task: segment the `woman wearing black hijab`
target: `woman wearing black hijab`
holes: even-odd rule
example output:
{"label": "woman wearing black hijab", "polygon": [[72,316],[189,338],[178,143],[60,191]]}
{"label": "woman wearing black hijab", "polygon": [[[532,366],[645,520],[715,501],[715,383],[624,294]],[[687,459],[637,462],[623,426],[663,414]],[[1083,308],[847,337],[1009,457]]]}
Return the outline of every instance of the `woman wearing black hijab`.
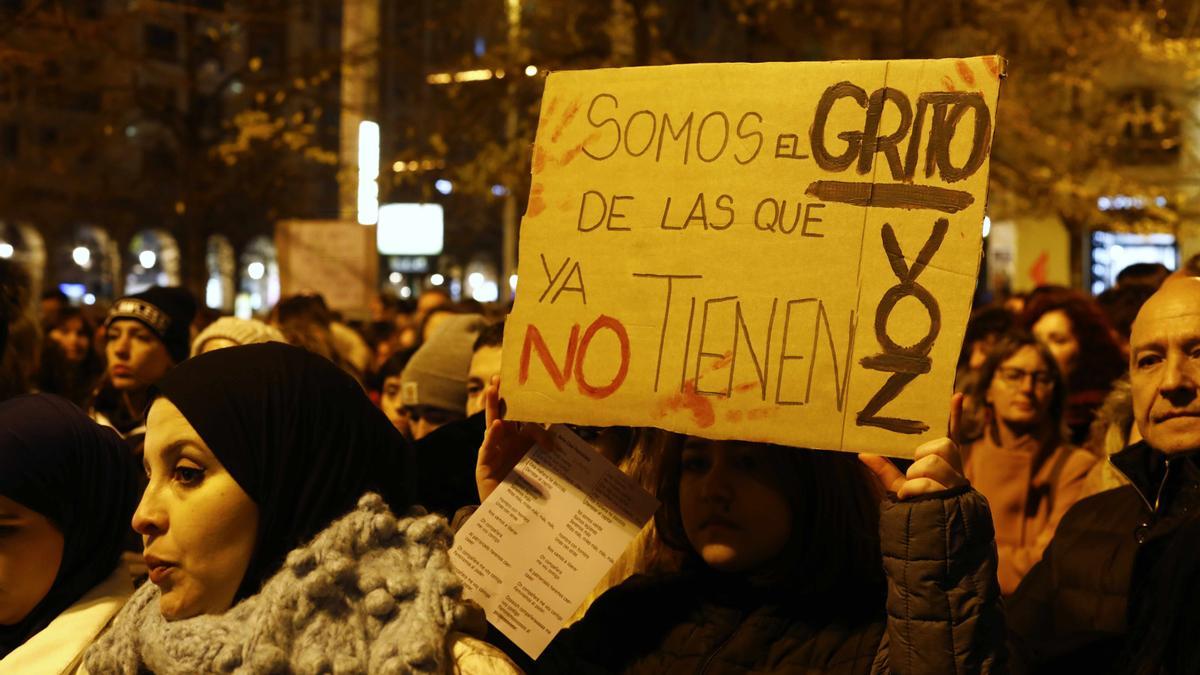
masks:
{"label": "woman wearing black hijab", "polygon": [[449,530],[439,516],[394,517],[410,508],[411,471],[406,470],[408,445],[350,376],[325,359],[290,345],[271,343],[228,348],[203,354],[177,365],[158,385],[160,397],[151,405],[144,457],[149,483],[132,523],[142,535],[151,581],[134,595],[111,629],[89,652],[85,664],[93,673],[294,672],[447,672],[461,670],[464,663],[504,665],[503,657],[476,640],[462,639],[453,631],[483,628],[477,612],[461,600],[461,586],[448,563]]}
{"label": "woman wearing black hijab", "polygon": [[116,614],[133,590],[129,574],[120,562],[121,545],[137,500],[135,468],[124,443],[112,430],[96,424],[70,402],[52,395],[38,394],[18,397],[0,404],[0,673],[74,673],[84,652]]}

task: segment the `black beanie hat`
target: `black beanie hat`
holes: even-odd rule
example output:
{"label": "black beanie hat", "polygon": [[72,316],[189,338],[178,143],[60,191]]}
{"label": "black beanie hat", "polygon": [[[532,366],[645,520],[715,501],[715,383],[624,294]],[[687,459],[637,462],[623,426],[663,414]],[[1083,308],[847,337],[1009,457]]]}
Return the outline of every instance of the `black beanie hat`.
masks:
{"label": "black beanie hat", "polygon": [[115,321],[128,319],[138,321],[150,329],[164,344],[174,362],[179,363],[188,357],[190,349],[190,326],[196,312],[196,303],[190,292],[181,288],[156,286],[140,293],[119,299],[113,306],[104,322],[106,327]]}

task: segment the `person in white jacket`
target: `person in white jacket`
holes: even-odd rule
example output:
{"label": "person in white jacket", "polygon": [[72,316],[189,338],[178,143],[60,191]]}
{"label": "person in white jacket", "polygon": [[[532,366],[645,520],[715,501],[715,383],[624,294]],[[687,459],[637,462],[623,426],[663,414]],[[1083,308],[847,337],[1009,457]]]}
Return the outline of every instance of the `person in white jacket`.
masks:
{"label": "person in white jacket", "polygon": [[76,672],[84,652],[111,621],[133,591],[130,576],[120,561],[121,545],[137,500],[136,468],[124,443],[115,432],[90,420],[81,410],[61,397],[33,393],[0,403],[0,674],[57,675]]}

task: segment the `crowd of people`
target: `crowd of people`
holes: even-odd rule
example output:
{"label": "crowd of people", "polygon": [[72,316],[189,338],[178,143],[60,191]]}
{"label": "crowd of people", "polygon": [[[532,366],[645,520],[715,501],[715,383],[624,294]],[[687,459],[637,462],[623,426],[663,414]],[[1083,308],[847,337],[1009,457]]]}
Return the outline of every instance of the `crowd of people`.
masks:
{"label": "crowd of people", "polygon": [[1097,299],[1064,287],[1046,287],[977,307],[968,323],[952,399],[927,403],[950,408],[947,436],[915,447],[912,462],[767,444],[707,439],[648,428],[572,428],[659,500],[659,510],[544,653],[533,660],[493,627],[465,594],[447,555],[456,533],[534,444],[553,442],[541,426],[507,421],[499,392],[505,308],[456,301],[435,287],[411,303],[380,296],[368,321],[348,321],[313,294],[284,298],[261,320],[216,316],[183,289],[155,287],[121,298],[95,316],[52,291],[36,302],[21,268],[0,259],[0,674],[13,673],[1057,673],[1200,674],[1200,451],[1200,269],[1135,265]]}

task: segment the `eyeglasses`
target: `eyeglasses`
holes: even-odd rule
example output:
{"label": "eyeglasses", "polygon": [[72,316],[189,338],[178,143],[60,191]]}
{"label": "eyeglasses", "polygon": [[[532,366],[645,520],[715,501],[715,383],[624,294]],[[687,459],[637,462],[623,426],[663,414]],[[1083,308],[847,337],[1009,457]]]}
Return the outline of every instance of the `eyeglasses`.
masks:
{"label": "eyeglasses", "polygon": [[1008,386],[1020,386],[1025,381],[1027,377],[1032,379],[1033,384],[1037,387],[1044,388],[1051,387],[1054,383],[1054,378],[1050,372],[1044,370],[1034,371],[1028,371],[1023,369],[1011,367],[1002,367],[997,370],[997,377]]}

